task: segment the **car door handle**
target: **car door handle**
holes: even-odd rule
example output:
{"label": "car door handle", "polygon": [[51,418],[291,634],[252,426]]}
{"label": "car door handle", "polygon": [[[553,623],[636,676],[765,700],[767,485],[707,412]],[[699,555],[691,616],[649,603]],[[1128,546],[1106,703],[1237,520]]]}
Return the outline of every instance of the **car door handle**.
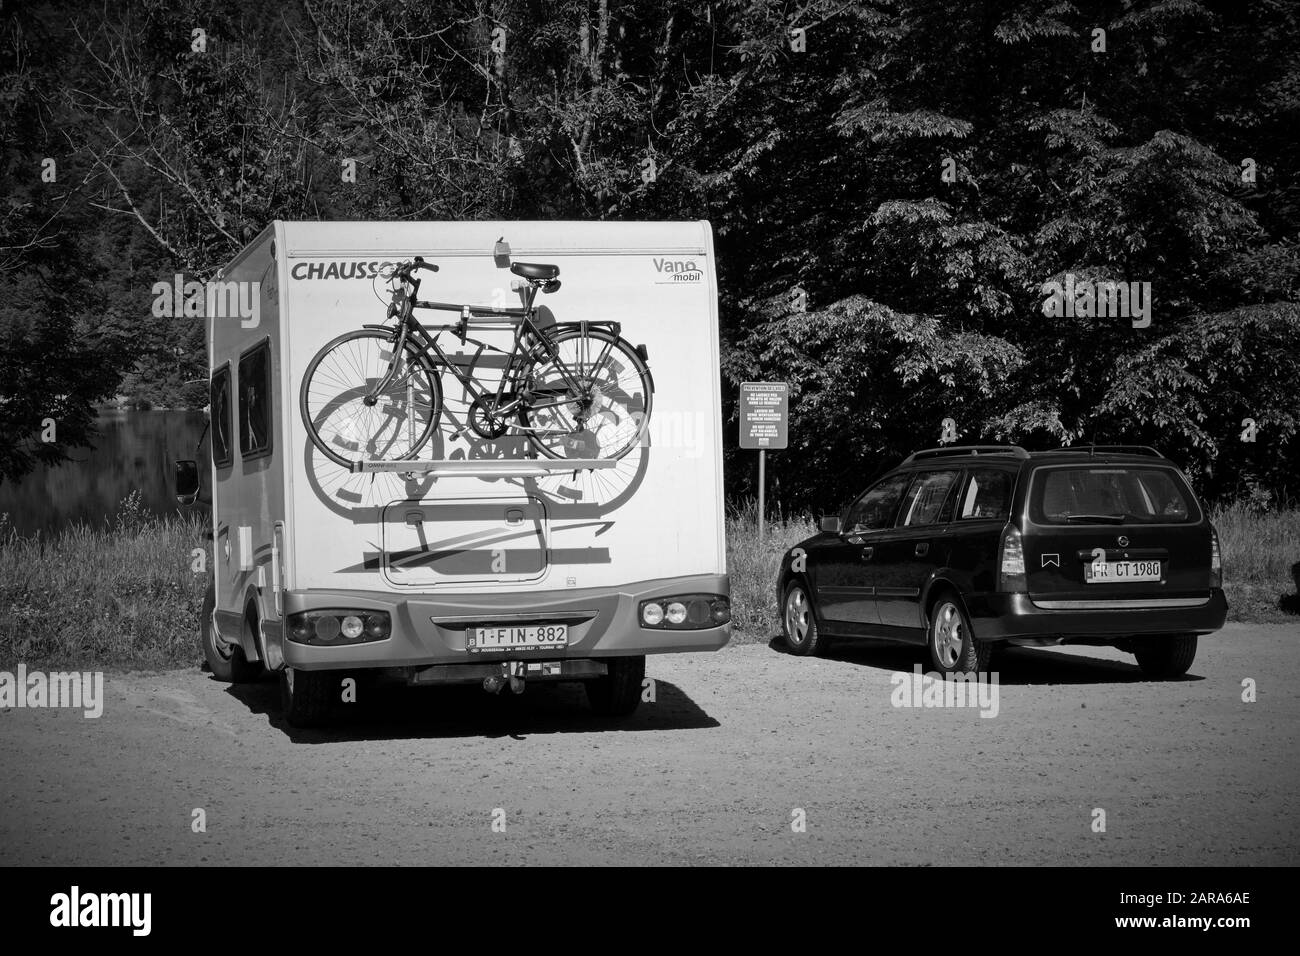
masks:
{"label": "car door handle", "polygon": [[927,554],[929,549],[929,543],[927,542],[917,543],[913,552],[917,556],[923,556]]}
{"label": "car door handle", "polygon": [[862,549],[861,556],[863,561],[869,560],[872,558],[874,550],[874,546],[867,546]]}

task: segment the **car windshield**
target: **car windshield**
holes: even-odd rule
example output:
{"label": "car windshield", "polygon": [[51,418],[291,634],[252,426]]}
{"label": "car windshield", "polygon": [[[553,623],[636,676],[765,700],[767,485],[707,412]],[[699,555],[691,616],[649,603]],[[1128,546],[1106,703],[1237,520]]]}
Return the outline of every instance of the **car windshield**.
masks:
{"label": "car windshield", "polygon": [[1039,470],[1034,484],[1031,511],[1034,522],[1051,524],[1193,523],[1200,519],[1191,491],[1173,469],[1153,466],[1098,466],[1094,467],[1050,467]]}

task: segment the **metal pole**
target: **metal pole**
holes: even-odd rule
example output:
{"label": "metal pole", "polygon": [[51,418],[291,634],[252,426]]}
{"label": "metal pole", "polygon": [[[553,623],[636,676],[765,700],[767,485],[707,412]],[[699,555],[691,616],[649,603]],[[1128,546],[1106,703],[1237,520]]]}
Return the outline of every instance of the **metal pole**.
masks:
{"label": "metal pole", "polygon": [[765,520],[765,449],[760,449],[759,464],[758,518],[758,547],[761,555],[763,547]]}

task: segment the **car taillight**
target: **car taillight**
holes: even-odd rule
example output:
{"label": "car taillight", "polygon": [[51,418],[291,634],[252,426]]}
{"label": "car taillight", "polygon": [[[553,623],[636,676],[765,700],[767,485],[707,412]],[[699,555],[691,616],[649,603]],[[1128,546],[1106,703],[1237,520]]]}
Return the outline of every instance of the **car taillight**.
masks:
{"label": "car taillight", "polygon": [[338,610],[313,611],[291,614],[287,619],[288,639],[296,643],[318,646],[342,646],[386,639],[391,635],[391,619],[388,613],[382,611]]}
{"label": "car taillight", "polygon": [[1221,588],[1223,581],[1222,564],[1220,546],[1217,531],[1211,526],[1211,556],[1210,587],[1215,588]]}
{"label": "car taillight", "polygon": [[691,594],[664,597],[641,602],[639,609],[639,619],[642,627],[662,629],[702,629],[716,627],[730,622],[730,601],[726,596],[707,594]]}
{"label": "car taillight", "polygon": [[1014,525],[1008,525],[1002,536],[1000,555],[999,590],[1005,592],[1021,592],[1027,589],[1025,573],[1025,566],[1021,533]]}

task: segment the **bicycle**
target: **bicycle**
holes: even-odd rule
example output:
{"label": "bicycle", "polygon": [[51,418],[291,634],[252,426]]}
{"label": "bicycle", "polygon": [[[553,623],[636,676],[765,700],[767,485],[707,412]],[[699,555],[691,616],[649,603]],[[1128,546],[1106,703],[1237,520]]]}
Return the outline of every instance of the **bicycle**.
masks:
{"label": "bicycle", "polygon": [[[356,472],[364,460],[400,462],[414,459],[435,432],[444,406],[440,370],[450,372],[472,398],[467,425],[483,440],[493,441],[509,434],[523,435],[540,454],[553,459],[620,459],[641,441],[648,426],[654,390],[645,345],[634,346],[622,337],[618,321],[584,321],[538,326],[536,296],[559,289],[558,266],[515,262],[510,268],[523,282],[523,308],[499,308],[419,300],[417,270],[439,271],[420,256],[396,266],[383,277],[395,280],[385,322],[396,319],[396,325],[367,325],[334,338],[312,358],[300,388],[300,412],[312,442],[327,458]],[[469,336],[471,323],[476,327],[513,326],[515,335],[509,352]],[[505,354],[504,369],[494,392],[474,376],[485,352]],[[453,333],[461,344],[478,346],[465,371],[439,345],[442,333]],[[414,316],[416,309],[460,312],[458,323],[426,326]]]}

